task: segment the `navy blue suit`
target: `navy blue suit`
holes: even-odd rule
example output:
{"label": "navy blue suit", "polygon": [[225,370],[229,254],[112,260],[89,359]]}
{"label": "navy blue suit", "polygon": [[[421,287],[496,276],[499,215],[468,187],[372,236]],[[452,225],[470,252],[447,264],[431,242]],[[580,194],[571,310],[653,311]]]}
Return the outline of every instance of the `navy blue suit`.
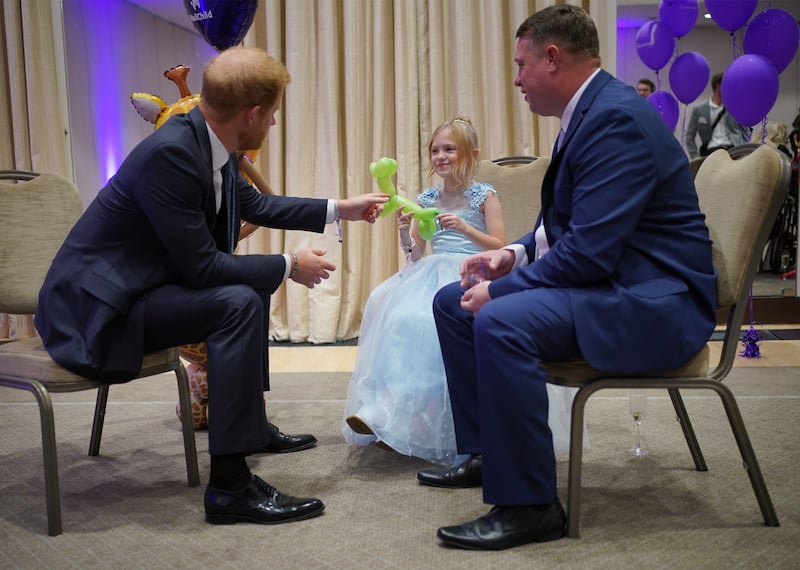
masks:
{"label": "navy blue suit", "polygon": [[238,238],[238,225],[229,233],[224,211],[233,207],[234,217],[267,227],[323,232],[328,201],[260,194],[236,172],[235,199],[217,214],[208,130],[198,107],[189,113],[173,117],[134,148],[71,231],[52,264],[40,293],[35,323],[49,354],[62,366],[84,376],[106,382],[129,381],[139,370],[144,352],[194,342],[207,341],[209,397],[213,409],[209,427],[209,444],[211,454],[241,453],[265,445],[269,442],[262,392],[268,388],[267,339],[269,296],[282,282],[286,263],[282,255],[233,255],[230,240]]}
{"label": "navy blue suit", "polygon": [[[484,501],[496,505],[545,504],[556,496],[555,459],[547,421],[548,401],[540,361],[581,357],[602,371],[628,373],[669,369],[686,363],[707,341],[715,324],[715,276],[711,256],[711,245],[685,154],[658,114],[635,91],[602,70],[591,81],[578,102],[559,152],[555,155],[543,182],[541,214],[550,248],[542,258],[490,282],[490,300],[475,317],[458,306],[462,291],[456,282],[443,288],[434,300],[434,311],[444,358],[460,453],[482,453]],[[516,242],[525,246],[529,260],[535,259],[533,232]]]}

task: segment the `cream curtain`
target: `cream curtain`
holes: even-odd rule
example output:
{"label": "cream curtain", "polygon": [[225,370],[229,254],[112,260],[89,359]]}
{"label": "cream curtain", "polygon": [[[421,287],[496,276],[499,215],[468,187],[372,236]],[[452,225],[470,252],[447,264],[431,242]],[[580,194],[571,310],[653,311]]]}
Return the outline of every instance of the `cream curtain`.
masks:
{"label": "cream curtain", "polygon": [[[0,147],[0,168],[55,172],[72,179],[72,172],[69,151],[67,110],[62,51],[57,45],[63,37],[59,4],[48,0],[0,0],[0,29],[2,33],[0,44]],[[20,338],[35,335],[31,317],[0,314],[0,337]]]}
{"label": "cream curtain", "polygon": [[[368,170],[369,163],[385,155],[398,159],[399,168],[395,181],[398,192],[412,198],[426,187],[427,141],[434,127],[457,114],[470,116],[480,135],[482,158],[494,158],[509,155],[549,155],[559,128],[557,119],[532,116],[514,83],[513,55],[516,29],[529,14],[557,2],[550,0],[341,0],[263,0],[247,41],[264,48],[285,63],[292,77],[278,122],[258,160],[262,172],[279,194],[328,198],[344,198],[378,190]],[[272,339],[319,343],[357,337],[363,309],[370,291],[404,264],[393,218],[380,219],[375,225],[344,222],[344,243],[338,244],[332,225],[324,235],[258,231],[239,247],[241,252],[278,252],[313,246],[326,250],[338,268],[329,280],[311,290],[290,282],[274,295],[271,313]],[[606,0],[581,0],[573,2],[587,10],[598,24],[603,45],[608,13]]]}

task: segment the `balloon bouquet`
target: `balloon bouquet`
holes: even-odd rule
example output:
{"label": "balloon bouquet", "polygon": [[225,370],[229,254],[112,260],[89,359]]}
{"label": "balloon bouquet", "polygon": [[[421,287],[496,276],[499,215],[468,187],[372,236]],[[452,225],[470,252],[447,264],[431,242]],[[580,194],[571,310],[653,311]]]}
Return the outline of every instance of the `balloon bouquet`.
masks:
{"label": "balloon bouquet", "polygon": [[[252,23],[257,8],[258,0],[184,0],[185,9],[194,26],[208,43],[220,51],[240,44]],[[191,68],[179,65],[164,72],[164,76],[178,85],[180,99],[171,105],[156,95],[138,92],[132,93],[129,98],[142,119],[154,124],[157,129],[173,115],[187,113],[199,103],[200,95],[191,93],[186,79]],[[179,351],[182,358],[189,362],[186,367],[189,378],[194,429],[205,429],[208,425],[207,350],[205,342],[181,346]],[[258,150],[244,150],[239,153],[239,169],[261,193],[274,194],[269,185],[253,165]],[[245,223],[240,229],[239,240],[244,239],[259,227]],[[175,411],[180,419],[180,408],[178,404]]]}
{"label": "balloon bouquet", "polygon": [[[721,87],[723,104],[732,117],[744,126],[752,128],[761,121],[762,133],[766,132],[767,115],[777,100],[779,89],[779,75],[795,57],[800,37],[798,23],[789,12],[771,7],[762,11],[747,24],[757,5],[759,0],[705,0],[705,6],[713,21],[732,36],[734,59],[724,72]],[[699,9],[697,0],[661,0],[659,7],[659,20],[645,23],[636,35],[636,49],[643,62],[656,73],[667,64],[676,48],[676,40],[687,34],[695,24]],[[674,130],[678,116],[678,107],[675,97],[685,104],[694,101],[704,90],[709,78],[709,67],[705,58],[697,52],[688,52],[675,57],[669,72],[670,84],[675,95],[659,90],[649,96],[648,100],[661,115],[670,130]],[[740,356],[754,358],[761,356],[758,346],[760,335],[754,327],[751,302],[751,324],[743,339],[744,348]],[[736,32],[746,26],[741,55],[737,43]]]}
{"label": "balloon bouquet", "polygon": [[[722,98],[726,109],[740,124],[751,127],[764,120],[777,99],[779,87],[778,76],[794,58],[798,48],[798,24],[790,14],[782,9],[769,8],[761,12],[747,24],[757,5],[759,0],[705,0],[705,6],[713,21],[733,37],[734,59],[724,73],[722,83]],[[694,27],[699,13],[698,0],[661,0],[659,6],[659,19],[644,24],[636,34],[636,50],[642,62],[658,74],[677,51],[677,41]],[[669,81],[673,94],[659,89],[647,98],[671,130],[675,130],[679,116],[678,101],[685,104],[693,102],[705,89],[710,75],[709,63],[701,53],[691,51],[676,56],[669,70]],[[746,25],[742,46],[744,53],[740,55],[735,33]]]}

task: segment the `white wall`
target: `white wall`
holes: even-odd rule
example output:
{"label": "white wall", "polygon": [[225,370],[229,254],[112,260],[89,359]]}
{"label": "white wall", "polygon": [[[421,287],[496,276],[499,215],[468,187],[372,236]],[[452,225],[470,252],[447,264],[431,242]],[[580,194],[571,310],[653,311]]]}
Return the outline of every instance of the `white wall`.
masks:
{"label": "white wall", "polygon": [[169,105],[180,99],[177,86],[162,75],[165,70],[180,64],[193,68],[188,76],[188,86],[193,93],[199,92],[203,66],[217,52],[197,34],[153,15],[123,0],[62,0],[72,147],[75,178],[86,208],[133,147],[154,129],[154,125],[141,118],[130,101],[131,92],[144,92],[159,96]]}

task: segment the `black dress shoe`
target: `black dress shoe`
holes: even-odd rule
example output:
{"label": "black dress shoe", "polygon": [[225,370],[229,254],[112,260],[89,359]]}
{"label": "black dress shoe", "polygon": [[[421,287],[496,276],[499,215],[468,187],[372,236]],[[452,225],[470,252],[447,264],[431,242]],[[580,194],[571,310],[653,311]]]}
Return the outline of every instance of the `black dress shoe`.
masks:
{"label": "black dress shoe", "polygon": [[269,429],[273,437],[269,444],[253,450],[250,454],[261,453],[283,453],[294,452],[303,450],[316,446],[317,440],[312,434],[291,435],[283,434],[276,425],[269,423]]}
{"label": "black dress shoe", "polygon": [[438,487],[451,488],[468,488],[481,486],[482,482],[482,457],[478,454],[472,454],[466,461],[456,466],[449,469],[423,469],[418,472],[418,481],[422,484]]}
{"label": "black dress shoe", "polygon": [[276,524],[307,519],[321,514],[325,507],[318,498],[297,498],[285,495],[255,475],[251,475],[250,483],[240,491],[231,491],[216,489],[210,486],[206,487],[204,499],[206,522],[213,524],[234,524],[238,522],[249,522],[263,524]]}
{"label": "black dress shoe", "polygon": [[514,507],[495,507],[486,515],[462,525],[439,528],[437,534],[441,541],[449,545],[476,550],[499,550],[536,542],[547,542],[565,537],[566,516],[560,503],[557,498],[549,508],[542,510],[535,507],[518,506]]}

